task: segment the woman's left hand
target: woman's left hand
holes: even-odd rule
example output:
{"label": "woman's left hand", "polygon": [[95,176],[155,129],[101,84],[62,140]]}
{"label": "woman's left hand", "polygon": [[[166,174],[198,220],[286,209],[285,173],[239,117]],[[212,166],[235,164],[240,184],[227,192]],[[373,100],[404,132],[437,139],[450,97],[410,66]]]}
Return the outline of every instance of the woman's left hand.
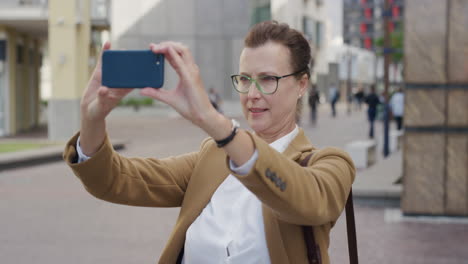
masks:
{"label": "woman's left hand", "polygon": [[[179,43],[171,42],[164,42],[159,44],[151,44],[150,48],[155,53],[160,53],[164,54],[167,60],[177,73],[179,80],[176,88],[169,90],[146,88],[142,89],[140,93],[145,96],[148,96],[161,101],[169,105],[184,117],[202,129],[215,140],[220,140],[225,138],[231,134],[232,130],[232,124],[230,120],[218,112],[212,105],[210,101],[201,78],[198,66],[195,63],[191,53],[188,48]],[[255,149],[252,140],[247,134],[240,131],[230,144],[226,145],[224,149],[229,157],[237,164],[244,164],[253,154]]]}
{"label": "woman's left hand", "polygon": [[191,53],[189,49],[181,43],[173,42],[163,42],[159,44],[151,44],[150,47],[153,52],[164,54],[166,59],[175,70],[179,78],[176,88],[169,90],[149,88],[145,88],[141,90],[140,94],[159,100],[169,105],[185,118],[203,129],[207,126],[206,122],[213,119],[213,117],[217,117],[217,112],[211,104],[202,81],[198,67],[195,63]]}

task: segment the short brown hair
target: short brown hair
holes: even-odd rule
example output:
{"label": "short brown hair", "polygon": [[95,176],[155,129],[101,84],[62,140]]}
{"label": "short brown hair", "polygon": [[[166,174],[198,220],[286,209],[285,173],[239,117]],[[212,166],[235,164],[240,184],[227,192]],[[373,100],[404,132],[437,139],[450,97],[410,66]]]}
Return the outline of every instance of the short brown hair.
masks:
{"label": "short brown hair", "polygon": [[294,72],[300,71],[304,69],[303,73],[306,73],[310,79],[310,67],[312,59],[310,46],[308,42],[304,37],[302,33],[294,29],[290,28],[288,24],[284,23],[279,23],[276,21],[264,21],[253,26],[248,33],[244,40],[244,47],[255,48],[265,44],[270,41],[284,45],[290,51],[291,59],[290,63]]}

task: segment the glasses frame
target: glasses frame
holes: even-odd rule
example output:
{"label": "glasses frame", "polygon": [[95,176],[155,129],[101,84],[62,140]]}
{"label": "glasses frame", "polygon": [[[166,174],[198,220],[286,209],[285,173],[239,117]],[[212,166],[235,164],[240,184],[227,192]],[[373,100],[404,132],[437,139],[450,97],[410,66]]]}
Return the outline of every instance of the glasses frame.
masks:
{"label": "glasses frame", "polygon": [[[264,91],[260,84],[258,83],[257,79],[244,75],[238,75],[240,74],[235,75],[231,75],[231,79],[232,83],[233,86],[236,91],[243,94],[247,94],[250,90],[250,86],[252,85],[252,82],[255,83],[256,88],[263,94],[268,95],[274,94],[277,90],[278,88],[279,80],[290,76],[294,76],[306,71],[308,69],[306,68],[303,69],[286,75],[280,76],[268,75],[264,75],[260,77],[266,77],[266,76],[270,77],[274,77],[276,80],[276,86],[274,91],[269,93]],[[239,76],[241,76],[247,78],[250,82],[249,89],[246,91],[240,91],[237,89],[237,85],[235,83],[235,78]]]}

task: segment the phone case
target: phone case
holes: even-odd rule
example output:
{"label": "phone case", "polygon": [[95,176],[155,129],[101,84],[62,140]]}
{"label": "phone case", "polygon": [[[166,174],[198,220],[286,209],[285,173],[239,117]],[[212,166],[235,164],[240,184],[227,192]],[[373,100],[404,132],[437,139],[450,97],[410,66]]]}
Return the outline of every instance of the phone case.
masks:
{"label": "phone case", "polygon": [[142,88],[146,87],[161,88],[164,83],[164,54],[156,54],[149,50],[108,50],[103,52],[102,63],[102,85],[112,88]]}

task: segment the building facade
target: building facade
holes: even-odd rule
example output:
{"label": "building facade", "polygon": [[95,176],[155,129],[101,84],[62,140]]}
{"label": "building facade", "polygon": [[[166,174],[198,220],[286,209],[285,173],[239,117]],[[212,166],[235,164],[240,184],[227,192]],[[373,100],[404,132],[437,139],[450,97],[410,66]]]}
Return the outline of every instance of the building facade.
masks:
{"label": "building facade", "polygon": [[295,1],[272,0],[272,13],[273,19],[287,22],[294,27],[302,31],[309,40],[312,48],[313,55],[315,59],[313,70],[312,82],[316,84],[324,99],[328,99],[328,90],[330,86],[340,87],[341,99],[344,100],[356,89],[360,87],[364,88],[375,82],[375,68],[376,58],[373,52],[357,47],[346,44],[343,40],[343,0],[312,1],[314,0],[305,1],[293,0]]}
{"label": "building facade", "polygon": [[[251,20],[257,10],[258,16],[262,15],[267,18],[266,14],[261,12],[261,8],[250,10],[255,3],[248,0],[233,1],[225,0],[205,0],[201,1],[189,0],[114,0],[111,20],[112,24],[111,40],[115,48],[134,49],[147,49],[150,43],[156,43],[169,40],[181,42],[189,47],[199,68],[207,90],[211,87],[215,88],[225,99],[238,98],[237,93],[232,89],[231,81],[229,76],[238,72],[239,56],[243,46],[243,39],[251,24]],[[164,88],[171,89],[176,85],[177,77],[171,67],[166,67]],[[131,96],[138,96],[134,92]]]}
{"label": "building facade", "polygon": [[390,8],[386,11],[384,7],[385,0],[343,0],[343,40],[347,45],[370,51],[375,54],[375,58],[373,67],[374,81],[378,88],[383,90],[384,74],[383,46],[384,36],[384,16],[390,17],[389,29],[392,41],[392,64],[389,70],[389,79],[391,89],[395,89],[401,86],[403,82],[403,44],[404,0],[389,0]]}
{"label": "building facade", "polygon": [[[0,136],[13,135],[30,129],[39,125],[40,102],[40,88],[46,88],[50,90],[47,115],[49,139],[66,139],[79,128],[79,99],[89,77],[95,46],[99,45],[92,36],[96,32],[110,28],[107,19],[107,12],[110,4],[109,0],[8,0],[1,0],[0,5]],[[50,62],[50,83],[41,85],[41,71],[43,62]]]}
{"label": "building facade", "polygon": [[47,26],[46,19],[46,8],[40,5],[39,1],[34,2],[30,1],[28,2],[7,0],[0,3],[0,136],[10,135],[33,127],[38,123],[39,101],[39,69],[41,62],[41,42],[45,37],[47,31],[42,29]]}
{"label": "building facade", "polygon": [[384,35],[384,16],[389,16],[391,20],[389,27],[390,32],[401,32],[403,28],[404,1],[400,0],[390,0],[390,9],[385,13],[384,6],[384,0],[344,0],[343,17],[344,42],[353,46],[359,47],[370,50],[377,50],[376,42],[383,39]]}

